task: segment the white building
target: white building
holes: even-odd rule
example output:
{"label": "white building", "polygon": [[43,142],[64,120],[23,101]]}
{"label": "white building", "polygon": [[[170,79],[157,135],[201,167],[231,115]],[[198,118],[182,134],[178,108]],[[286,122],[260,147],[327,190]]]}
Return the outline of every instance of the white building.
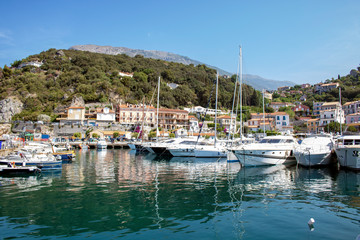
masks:
{"label": "white building", "polygon": [[96,120],[97,123],[101,125],[102,124],[107,124],[115,122],[115,111],[111,110],[107,107],[103,108],[101,108],[97,109]]}
{"label": "white building", "polygon": [[321,110],[320,113],[320,121],[319,125],[322,126],[324,126],[332,122],[338,122],[343,124],[345,123],[344,114],[343,110],[340,108],[335,108],[337,109]]}

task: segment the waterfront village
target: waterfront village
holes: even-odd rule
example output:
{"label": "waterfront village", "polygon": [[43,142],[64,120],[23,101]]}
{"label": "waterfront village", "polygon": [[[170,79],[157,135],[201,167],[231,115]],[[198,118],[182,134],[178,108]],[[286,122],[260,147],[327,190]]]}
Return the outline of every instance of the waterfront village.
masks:
{"label": "waterfront village", "polygon": [[[342,102],[313,102],[313,109],[299,101],[293,103],[272,101],[273,95],[282,96],[293,94],[303,94],[300,99],[306,102],[306,95],[301,91],[311,87],[317,93],[326,92],[340,87],[338,83],[315,84],[317,85],[304,84],[296,88],[282,87],[273,92],[263,92],[263,112],[250,113],[249,118],[244,121],[231,111],[205,108],[201,106],[181,109],[170,109],[152,105],[124,103],[116,104],[86,104],[82,98],[75,96],[70,105],[56,112],[57,118],[52,123],[49,116],[39,116],[38,121],[15,121],[2,125],[1,152],[2,158],[0,162],[9,165],[1,168],[1,171],[17,172],[22,171],[41,171],[45,169],[61,168],[61,162],[75,159],[75,152],[70,149],[74,147],[82,149],[96,148],[99,150],[109,148],[130,148],[135,151],[148,152],[162,156],[166,154],[173,157],[187,157],[220,159],[225,157],[228,162],[237,161],[243,166],[252,166],[296,163],[307,166],[336,164],[353,169],[360,169],[358,149],[360,137],[341,138],[339,133],[332,129],[332,135],[317,135],[331,132],[329,127],[332,123],[344,126],[352,132],[358,132],[360,124],[360,101]],[[304,139],[300,145],[294,134],[316,134]],[[349,150],[354,153],[351,157],[347,156]],[[265,111],[265,97],[267,108],[272,110]],[[336,146],[334,135],[338,135]],[[32,162],[36,167],[28,166]]]}
{"label": "waterfront village", "polygon": [[[236,121],[235,117],[230,115],[230,111],[217,110],[196,106],[191,108],[175,109],[157,108],[151,105],[135,104],[120,104],[116,105],[92,104],[85,104],[81,97],[73,100],[70,106],[57,113],[56,121],[50,123],[48,119],[42,119],[36,122],[26,121],[12,121],[12,133],[21,134],[29,139],[38,140],[42,138],[71,139],[93,139],[102,138],[114,141],[141,137],[148,139],[154,136],[154,130],[158,124],[160,137],[166,137],[192,135],[198,135],[202,126],[201,135],[210,138],[214,137],[214,121],[215,111],[217,115],[217,127],[222,129],[223,136],[229,133]],[[355,127],[358,131],[360,124],[360,101],[347,102],[343,104],[339,102],[313,102],[313,110],[299,101],[293,103],[285,102],[271,102],[273,92],[281,95],[302,93],[301,89],[313,87],[309,84],[302,84],[300,90],[291,90],[291,87],[281,87],[276,91],[271,92],[265,91],[263,96],[269,100],[268,106],[275,111],[268,113],[250,113],[250,119],[243,123],[244,133],[255,133],[271,131],[283,134],[296,133],[317,133],[326,131],[325,126],[332,122],[336,122]],[[339,87],[339,83],[332,83],[324,84],[320,83],[313,86],[315,93],[322,93]],[[278,111],[285,108],[290,108],[296,114],[292,120],[286,111]],[[306,101],[306,95],[302,95],[299,100]],[[143,135],[139,134],[142,128],[147,129]],[[203,122],[202,119],[205,115],[209,116]],[[236,126],[239,128],[239,118]]]}

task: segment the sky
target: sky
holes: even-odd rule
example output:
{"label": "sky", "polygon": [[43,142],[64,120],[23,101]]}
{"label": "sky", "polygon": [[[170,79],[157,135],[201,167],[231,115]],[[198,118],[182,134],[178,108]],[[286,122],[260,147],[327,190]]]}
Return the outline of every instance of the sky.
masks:
{"label": "sky", "polygon": [[6,65],[10,66],[13,62],[52,48],[67,49],[74,45],[93,44],[104,46],[125,47],[137,49],[166,51],[188,57],[233,73],[238,73],[239,46],[242,46],[243,74],[253,74],[268,79],[283,81],[291,81],[297,84],[308,83],[314,84],[329,79],[347,75],[351,69],[356,69],[360,63],[360,0],[242,0],[224,1],[202,0],[161,0],[157,1],[147,0],[69,0],[53,1],[49,0],[17,1],[3,0],[1,4],[0,25],[0,67]]}

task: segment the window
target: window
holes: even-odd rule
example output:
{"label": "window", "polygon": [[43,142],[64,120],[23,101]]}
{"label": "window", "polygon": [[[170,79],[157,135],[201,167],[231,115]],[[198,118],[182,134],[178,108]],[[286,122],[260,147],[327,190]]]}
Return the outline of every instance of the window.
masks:
{"label": "window", "polygon": [[286,116],[283,116],[283,120],[286,120]]}
{"label": "window", "polygon": [[277,116],[277,120],[280,120],[280,116]]}

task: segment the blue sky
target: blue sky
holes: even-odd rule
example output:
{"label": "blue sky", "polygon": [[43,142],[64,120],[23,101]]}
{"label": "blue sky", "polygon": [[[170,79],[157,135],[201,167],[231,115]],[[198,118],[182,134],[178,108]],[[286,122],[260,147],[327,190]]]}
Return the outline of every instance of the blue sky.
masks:
{"label": "blue sky", "polygon": [[273,80],[286,80],[298,83],[314,83],[349,74],[350,70],[360,66],[360,0],[283,0],[225,1],[200,0],[164,1],[136,0],[116,1],[68,0],[56,1],[46,0],[25,1],[21,0],[15,1],[4,0],[1,4],[0,25],[0,66],[9,65],[15,61],[51,48],[66,49],[74,45],[90,44],[172,52],[236,73],[237,69],[239,45],[243,47],[243,73],[256,75]]}

